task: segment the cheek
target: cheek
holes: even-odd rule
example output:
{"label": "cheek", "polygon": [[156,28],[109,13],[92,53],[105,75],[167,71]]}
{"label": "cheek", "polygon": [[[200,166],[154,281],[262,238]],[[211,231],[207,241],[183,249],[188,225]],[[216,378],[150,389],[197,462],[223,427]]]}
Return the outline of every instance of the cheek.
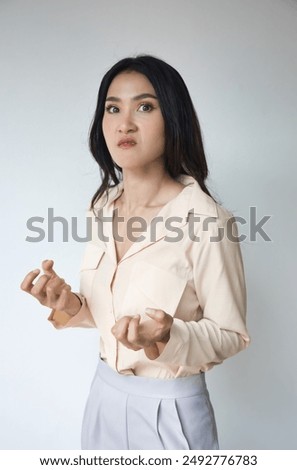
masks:
{"label": "cheek", "polygon": [[154,139],[156,143],[158,146],[163,145],[165,145],[165,132],[164,128],[161,123],[161,125],[156,127],[154,134]]}
{"label": "cheek", "polygon": [[161,117],[157,125],[157,133],[159,141],[162,141],[162,139],[165,143],[165,129],[164,122],[162,118]]}
{"label": "cheek", "polygon": [[160,142],[165,141],[165,130],[163,121],[161,119],[159,120],[154,121],[156,122],[151,122],[147,129],[147,131],[149,135],[151,140],[153,140],[156,144],[160,144]]}

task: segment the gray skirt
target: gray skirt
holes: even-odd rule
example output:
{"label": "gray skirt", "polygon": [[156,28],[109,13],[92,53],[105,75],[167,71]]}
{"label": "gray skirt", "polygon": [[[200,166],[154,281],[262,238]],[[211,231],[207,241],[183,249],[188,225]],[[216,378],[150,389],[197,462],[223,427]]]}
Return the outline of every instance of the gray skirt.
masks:
{"label": "gray skirt", "polygon": [[206,385],[204,373],[187,377],[168,379],[158,379],[118,374],[100,359],[91,387],[84,414],[82,426],[82,449],[119,450],[142,450],[146,449],[155,450],[165,450],[218,449],[218,442],[216,424],[213,410]]}

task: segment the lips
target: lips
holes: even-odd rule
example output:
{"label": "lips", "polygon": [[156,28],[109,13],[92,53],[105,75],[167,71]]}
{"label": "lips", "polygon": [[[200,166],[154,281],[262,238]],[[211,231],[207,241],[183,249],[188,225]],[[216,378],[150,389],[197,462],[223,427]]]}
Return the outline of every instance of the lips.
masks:
{"label": "lips", "polygon": [[134,139],[128,138],[124,138],[119,141],[117,145],[121,148],[125,149],[126,148],[130,148],[137,144],[136,143]]}

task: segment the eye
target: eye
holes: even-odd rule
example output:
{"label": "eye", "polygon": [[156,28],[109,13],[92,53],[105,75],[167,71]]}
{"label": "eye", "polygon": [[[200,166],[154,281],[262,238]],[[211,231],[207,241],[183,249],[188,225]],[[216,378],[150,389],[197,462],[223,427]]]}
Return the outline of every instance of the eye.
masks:
{"label": "eye", "polygon": [[142,112],[150,112],[153,108],[153,106],[149,103],[143,103],[139,106],[138,110]]}
{"label": "eye", "polygon": [[113,105],[109,105],[105,107],[105,109],[108,113],[112,114],[117,113],[119,112],[119,108]]}

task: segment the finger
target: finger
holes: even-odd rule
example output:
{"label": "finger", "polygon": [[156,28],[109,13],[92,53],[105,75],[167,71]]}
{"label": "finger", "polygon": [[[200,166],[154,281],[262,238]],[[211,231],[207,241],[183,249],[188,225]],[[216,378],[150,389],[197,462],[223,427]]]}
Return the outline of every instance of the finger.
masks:
{"label": "finger", "polygon": [[53,268],[54,262],[53,260],[46,260],[42,261],[42,268],[45,274],[49,275],[50,276],[58,276],[56,272],[55,272]]}
{"label": "finger", "polygon": [[159,350],[156,344],[154,344],[144,348],[144,351],[149,360],[153,360],[159,357],[160,353],[159,354]]}
{"label": "finger", "polygon": [[33,288],[33,282],[39,274],[40,273],[40,269],[35,269],[26,275],[21,284],[20,287],[23,290],[30,293],[32,288]]}
{"label": "finger", "polygon": [[62,290],[66,285],[64,279],[58,278],[59,277],[52,279],[51,278],[48,282],[45,287],[45,292],[47,299],[48,304],[52,306],[54,306],[58,299],[61,294]]}
{"label": "finger", "polygon": [[[59,309],[61,310],[62,309],[60,298],[63,292],[62,301],[67,300],[66,305],[68,305],[69,296],[69,292],[71,292],[71,286],[67,284],[66,284],[64,279],[57,277],[55,277],[50,279],[46,286],[46,293],[48,302],[50,306],[55,306],[58,301],[59,305]],[[65,293],[64,291],[65,288]],[[64,302],[63,305],[64,307]]]}
{"label": "finger", "polygon": [[126,338],[128,330],[128,328],[131,317],[126,316],[124,317],[123,317],[115,323],[111,330],[116,339],[120,340],[120,341]]}
{"label": "finger", "polygon": [[64,279],[57,276],[56,277],[50,278],[49,283],[48,281],[47,288],[48,288],[57,295],[60,295],[63,288],[66,284]]}
{"label": "finger", "polygon": [[116,323],[112,328],[111,330],[116,339],[120,342],[126,347],[135,351],[136,351],[142,348],[139,346],[130,342],[127,337],[129,328],[130,320],[131,322],[131,317],[124,317],[119,320]]}
{"label": "finger", "polygon": [[33,286],[30,293],[37,298],[41,296],[44,297],[46,296],[46,292],[45,289],[46,285],[50,279],[49,276],[45,275],[41,275]]}
{"label": "finger", "polygon": [[65,284],[61,291],[61,292],[56,303],[55,308],[58,310],[65,310],[67,306],[69,303],[69,296],[71,292],[71,289],[69,285],[67,284]]}
{"label": "finger", "polygon": [[165,319],[168,314],[166,314],[163,310],[148,308],[145,309],[145,314],[150,318],[157,321],[162,323]]}
{"label": "finger", "polygon": [[130,321],[128,327],[127,338],[128,342],[133,344],[137,345],[139,341],[139,331],[140,315],[135,315]]}

